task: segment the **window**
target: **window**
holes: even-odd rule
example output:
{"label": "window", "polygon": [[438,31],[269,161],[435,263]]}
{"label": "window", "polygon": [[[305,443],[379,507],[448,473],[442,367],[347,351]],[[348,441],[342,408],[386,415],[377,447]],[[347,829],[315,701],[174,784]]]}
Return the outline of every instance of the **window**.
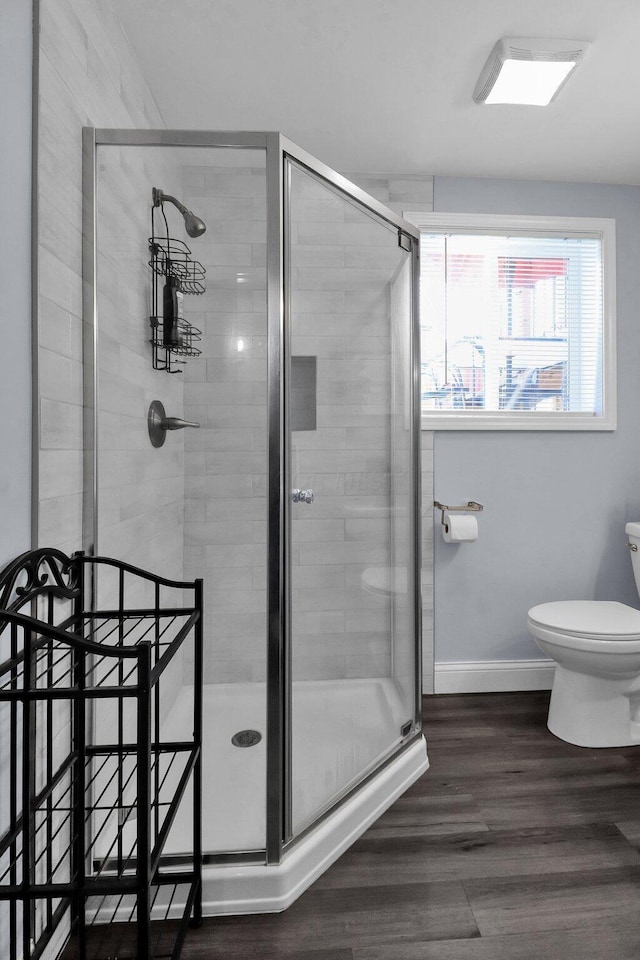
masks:
{"label": "window", "polygon": [[615,429],[615,221],[569,218],[406,214],[421,230],[422,413],[425,429]]}

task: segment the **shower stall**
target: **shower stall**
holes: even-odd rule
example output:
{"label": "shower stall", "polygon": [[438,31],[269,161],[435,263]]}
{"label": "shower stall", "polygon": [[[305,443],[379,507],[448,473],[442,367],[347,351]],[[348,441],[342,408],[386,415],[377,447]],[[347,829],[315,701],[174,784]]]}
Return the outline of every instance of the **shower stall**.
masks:
{"label": "shower stall", "polygon": [[[205,621],[203,784],[204,910],[210,914],[282,909],[291,902],[427,768],[427,758],[421,729],[420,664],[418,230],[278,133],[86,129],[84,133],[84,271],[85,443],[84,550],[114,557],[180,581],[203,577]],[[160,244],[172,238],[203,271],[180,305],[185,324],[200,337],[190,351],[169,348],[170,365],[162,370],[151,361],[159,316],[149,239],[160,231]],[[166,714],[158,720],[177,731],[187,724],[192,665],[186,657],[175,664]],[[149,442],[148,413],[154,401],[170,417],[200,428],[171,429],[160,447]],[[189,827],[186,814],[174,821],[169,846],[178,863]],[[94,595],[104,607],[113,585],[96,582]]]}

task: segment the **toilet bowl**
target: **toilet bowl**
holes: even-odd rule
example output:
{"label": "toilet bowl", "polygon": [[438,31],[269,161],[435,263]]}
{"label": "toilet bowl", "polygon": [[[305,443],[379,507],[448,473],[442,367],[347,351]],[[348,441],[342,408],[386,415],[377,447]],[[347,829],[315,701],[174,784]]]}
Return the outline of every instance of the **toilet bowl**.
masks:
{"label": "toilet bowl", "polygon": [[[562,740],[581,746],[592,747],[626,746],[640,743],[640,610],[615,601],[558,601],[536,605],[528,611],[528,628],[539,648],[557,663],[548,716],[548,729]],[[640,523],[628,523],[625,528],[627,534],[637,586],[640,592]]]}

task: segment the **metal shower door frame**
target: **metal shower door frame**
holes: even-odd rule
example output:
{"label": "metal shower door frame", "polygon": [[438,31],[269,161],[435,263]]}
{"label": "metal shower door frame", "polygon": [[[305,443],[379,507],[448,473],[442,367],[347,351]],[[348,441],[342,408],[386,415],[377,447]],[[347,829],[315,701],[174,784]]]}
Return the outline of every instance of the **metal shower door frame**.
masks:
{"label": "metal shower door frame", "polygon": [[[98,397],[97,370],[98,340],[96,194],[97,153],[99,146],[206,147],[265,150],[266,154],[267,228],[267,339],[268,343],[267,402],[268,449],[267,528],[267,702],[266,839],[264,855],[267,864],[280,864],[284,853],[302,839],[308,830],[293,839],[291,827],[291,656],[289,571],[290,558],[290,435],[289,424],[290,380],[288,365],[290,330],[288,286],[288,217],[290,197],[289,163],[293,161],[340,194],[358,203],[368,214],[397,230],[412,258],[412,353],[410,417],[412,482],[410,509],[413,561],[410,566],[408,588],[414,599],[415,651],[415,711],[413,735],[328,810],[313,825],[321,821],[421,735],[420,449],[419,238],[419,230],[356,185],[277,132],[111,129],[87,127],[83,129],[83,279],[84,375],[84,463],[83,548],[89,556],[98,552]],[[249,854],[223,855],[224,860],[256,858],[260,851]]]}
{"label": "metal shower door frame", "polygon": [[279,163],[282,173],[283,289],[284,293],[282,334],[280,342],[282,354],[280,367],[282,396],[281,441],[282,464],[281,505],[282,541],[285,551],[282,568],[285,581],[290,569],[291,543],[291,432],[288,421],[290,402],[291,317],[289,313],[291,301],[288,268],[290,254],[288,230],[291,188],[290,165],[300,168],[343,198],[354,201],[372,218],[397,230],[400,245],[410,252],[412,264],[411,316],[410,429],[411,490],[409,507],[413,562],[409,565],[408,590],[413,599],[414,645],[414,711],[412,735],[381,761],[378,766],[343,794],[306,829],[294,837],[292,829],[291,749],[292,739],[290,723],[291,697],[290,669],[292,646],[290,590],[286,594],[284,609],[284,664],[281,678],[285,725],[283,739],[282,778],[284,806],[280,813],[282,843],[276,848],[276,811],[267,807],[267,845],[273,839],[273,856],[268,862],[279,862],[283,854],[293,847],[387,765],[420,737],[422,728],[421,681],[422,662],[421,643],[422,602],[421,597],[421,462],[421,382],[419,296],[419,261],[420,231],[361,188],[282,135],[274,134],[278,139]]}

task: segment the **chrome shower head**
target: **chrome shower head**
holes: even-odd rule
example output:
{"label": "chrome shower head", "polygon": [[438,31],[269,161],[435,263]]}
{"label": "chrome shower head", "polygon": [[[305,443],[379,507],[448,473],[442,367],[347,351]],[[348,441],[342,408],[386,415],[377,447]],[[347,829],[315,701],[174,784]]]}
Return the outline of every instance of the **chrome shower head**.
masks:
{"label": "chrome shower head", "polygon": [[204,222],[191,211],[187,210],[183,214],[185,222],[185,227],[189,236],[193,238],[200,236],[206,231],[206,226]]}
{"label": "chrome shower head", "polygon": [[168,195],[161,190],[154,187],[152,190],[153,206],[160,206],[165,201],[170,202],[176,206],[183,216],[185,223],[186,232],[190,237],[195,238],[202,235],[206,230],[206,224],[175,197]]}

